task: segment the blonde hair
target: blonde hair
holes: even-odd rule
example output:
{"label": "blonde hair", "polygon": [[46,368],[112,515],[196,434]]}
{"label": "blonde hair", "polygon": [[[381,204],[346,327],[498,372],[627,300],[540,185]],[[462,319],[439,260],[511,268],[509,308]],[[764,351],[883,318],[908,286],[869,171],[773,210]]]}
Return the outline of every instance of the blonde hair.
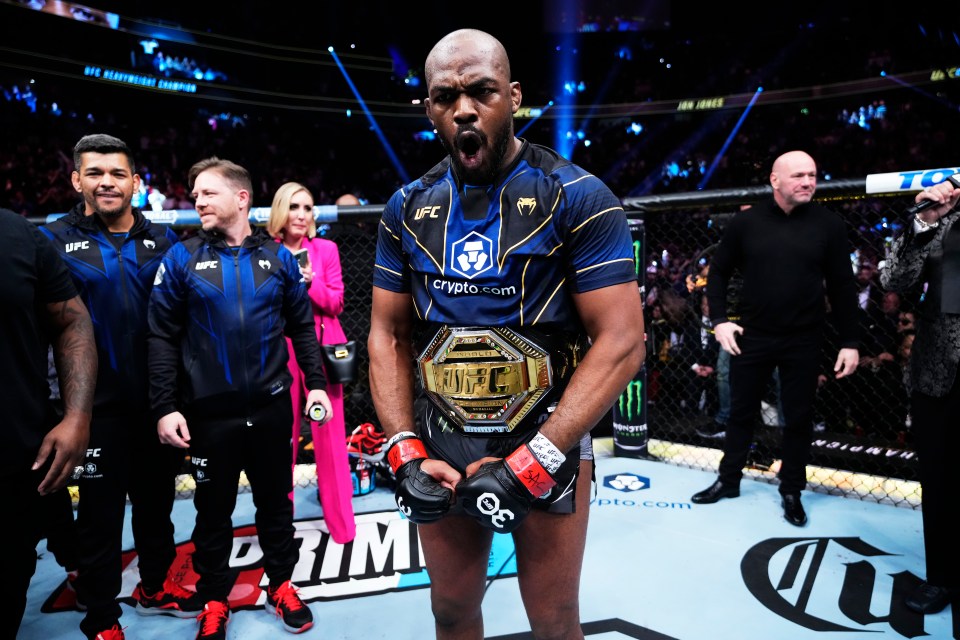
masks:
{"label": "blonde hair", "polygon": [[[298,182],[287,182],[279,187],[274,196],[266,229],[270,236],[274,238],[283,239],[283,230],[289,219],[290,205],[293,196],[302,191],[307,193],[313,200],[313,196],[308,188]],[[308,220],[307,237],[313,239],[316,235],[316,224],[315,219],[312,214]]]}

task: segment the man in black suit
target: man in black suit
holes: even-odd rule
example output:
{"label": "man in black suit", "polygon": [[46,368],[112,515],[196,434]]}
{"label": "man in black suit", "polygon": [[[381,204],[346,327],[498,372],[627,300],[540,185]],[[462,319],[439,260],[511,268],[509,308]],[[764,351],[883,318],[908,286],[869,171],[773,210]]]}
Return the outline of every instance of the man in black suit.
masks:
{"label": "man in black suit", "polygon": [[956,530],[951,521],[955,515],[955,456],[960,446],[960,434],[955,419],[960,412],[960,378],[957,373],[960,356],[960,224],[956,224],[960,214],[956,209],[960,196],[960,175],[956,175],[916,195],[916,203],[929,199],[934,205],[915,215],[895,244],[881,271],[881,285],[891,290],[904,292],[927,283],[926,294],[916,313],[916,335],[909,364],[912,393],[911,404],[912,426],[919,463],[919,472],[923,496],[922,513],[927,579],[905,598],[906,607],[923,614],[939,612],[949,604],[954,594],[960,593],[960,557],[955,544]]}

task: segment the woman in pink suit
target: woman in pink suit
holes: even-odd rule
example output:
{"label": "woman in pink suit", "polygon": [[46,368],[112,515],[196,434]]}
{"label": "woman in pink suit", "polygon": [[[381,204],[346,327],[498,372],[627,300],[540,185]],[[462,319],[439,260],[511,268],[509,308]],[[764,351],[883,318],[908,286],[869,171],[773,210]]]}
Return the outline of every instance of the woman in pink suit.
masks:
{"label": "woman in pink suit", "polygon": [[[314,200],[308,189],[299,183],[289,182],[282,185],[275,194],[267,227],[268,232],[296,255],[305,250],[307,259],[300,256],[302,273],[312,304],[317,334],[323,344],[343,343],[347,340],[338,318],[344,307],[344,291],[338,247],[333,241],[317,238],[314,214]],[[325,522],[334,541],[342,544],[353,540],[356,531],[352,503],[353,486],[346,447],[346,435],[343,411],[343,385],[328,383],[326,391],[333,409],[331,419],[323,424],[311,423],[319,495]],[[302,410],[304,402],[303,376],[294,357],[291,342],[287,339],[289,356],[288,366],[294,379],[292,390],[294,417],[292,428],[293,443],[300,441]],[[295,466],[298,446],[294,446],[293,463]]]}

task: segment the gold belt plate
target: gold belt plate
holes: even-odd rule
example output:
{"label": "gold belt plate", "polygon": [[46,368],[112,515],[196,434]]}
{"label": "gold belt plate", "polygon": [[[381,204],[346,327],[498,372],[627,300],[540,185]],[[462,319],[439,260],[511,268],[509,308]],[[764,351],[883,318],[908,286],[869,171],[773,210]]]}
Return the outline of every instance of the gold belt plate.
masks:
{"label": "gold belt plate", "polygon": [[507,328],[469,327],[442,327],[418,358],[421,382],[426,393],[453,423],[467,433],[500,433],[512,431],[554,385],[550,353],[534,342]]}

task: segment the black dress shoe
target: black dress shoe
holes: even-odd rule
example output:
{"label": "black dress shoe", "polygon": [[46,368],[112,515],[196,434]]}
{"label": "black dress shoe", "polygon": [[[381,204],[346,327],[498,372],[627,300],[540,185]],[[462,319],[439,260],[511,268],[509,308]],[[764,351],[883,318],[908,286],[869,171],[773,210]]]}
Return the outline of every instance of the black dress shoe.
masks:
{"label": "black dress shoe", "polygon": [[920,614],[933,614],[941,611],[951,602],[951,593],[948,588],[935,586],[923,581],[916,589],[905,597],[904,604],[911,610]]}
{"label": "black dress shoe", "polygon": [[712,504],[723,498],[732,498],[739,497],[740,493],[738,486],[731,486],[725,485],[718,479],[708,488],[693,495],[691,501],[696,504]]}
{"label": "black dress shoe", "polygon": [[799,494],[782,494],[782,505],[784,512],[784,516],[788,523],[798,527],[806,525],[807,517],[802,505]]}

